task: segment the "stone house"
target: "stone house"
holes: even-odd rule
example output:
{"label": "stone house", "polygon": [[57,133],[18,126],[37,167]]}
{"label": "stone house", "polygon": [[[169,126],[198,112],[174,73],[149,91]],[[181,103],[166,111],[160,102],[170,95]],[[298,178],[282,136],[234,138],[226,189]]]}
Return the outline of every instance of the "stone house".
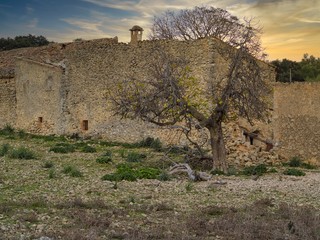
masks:
{"label": "stone house", "polygon": [[[117,37],[111,38],[60,44],[56,43],[43,47],[19,49],[0,52],[0,127],[10,124],[16,128],[39,134],[48,134],[92,136],[114,141],[136,141],[149,136],[158,137],[167,143],[174,142],[179,138],[178,134],[172,134],[171,130],[160,129],[154,125],[126,119],[120,119],[109,111],[109,105],[106,93],[110,88],[110,82],[129,73],[142,77],[145,73],[144,68],[152,51],[160,46],[176,56],[182,56],[189,60],[193,75],[202,82],[206,82],[219,74],[224,74],[226,70],[226,61],[218,50],[231,47],[215,38],[207,38],[190,41],[164,40],[142,41],[142,35],[143,29],[135,25],[131,30],[131,44],[119,43]],[[286,143],[282,143],[283,132],[289,130],[283,126],[281,102],[286,100],[281,95],[282,88],[288,90],[290,86],[281,87],[275,89],[274,108],[276,112],[276,126],[270,124],[262,135],[264,139],[268,138],[275,142],[280,142],[284,150],[280,153],[286,156],[291,156],[286,150],[292,148],[286,137]],[[226,127],[226,136],[232,139],[231,143],[237,146],[234,152],[230,151],[230,156],[237,151],[239,145],[243,145],[246,141],[238,124],[231,123],[230,127]],[[268,64],[261,62],[264,67],[270,70],[266,76],[267,80],[274,81],[274,71]],[[320,150],[316,149],[310,156],[320,156]],[[247,139],[247,151],[254,142]],[[319,121],[320,114],[315,113],[316,117]],[[303,154],[309,155],[308,151],[304,150]],[[289,129],[294,132],[294,126]],[[249,150],[256,151],[256,147]],[[261,146],[259,140],[257,146]]]}

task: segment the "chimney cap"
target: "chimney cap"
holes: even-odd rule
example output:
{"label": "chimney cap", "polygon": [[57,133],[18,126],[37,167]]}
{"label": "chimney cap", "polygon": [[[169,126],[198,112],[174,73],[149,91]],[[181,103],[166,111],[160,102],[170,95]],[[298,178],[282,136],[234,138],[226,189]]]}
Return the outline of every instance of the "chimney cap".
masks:
{"label": "chimney cap", "polygon": [[133,31],[144,31],[143,28],[139,27],[141,26],[135,25],[130,29],[128,30]]}

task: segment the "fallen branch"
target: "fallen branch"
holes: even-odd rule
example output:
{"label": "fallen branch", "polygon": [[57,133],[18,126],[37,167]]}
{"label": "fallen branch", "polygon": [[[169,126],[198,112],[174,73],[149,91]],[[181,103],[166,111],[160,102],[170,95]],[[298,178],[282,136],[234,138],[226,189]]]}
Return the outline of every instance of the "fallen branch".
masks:
{"label": "fallen branch", "polygon": [[204,172],[201,172],[193,171],[189,165],[184,163],[180,164],[176,164],[170,168],[169,173],[170,174],[174,174],[184,172],[188,174],[189,178],[193,181],[206,181],[210,180],[212,176]]}

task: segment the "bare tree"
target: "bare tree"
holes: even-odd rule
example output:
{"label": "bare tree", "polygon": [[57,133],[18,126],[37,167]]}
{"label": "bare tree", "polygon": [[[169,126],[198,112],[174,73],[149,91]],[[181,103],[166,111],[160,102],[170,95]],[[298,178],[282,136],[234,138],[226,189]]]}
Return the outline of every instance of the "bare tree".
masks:
{"label": "bare tree", "polygon": [[[247,25],[243,23],[240,19],[232,15],[227,11],[220,8],[208,7],[202,6],[204,7],[197,7],[190,9],[181,10],[177,12],[167,11],[160,16],[155,16],[149,37],[151,39],[167,39],[190,40],[208,37],[215,37],[238,49],[242,44],[244,32],[245,30],[247,35],[251,30],[251,34],[255,35],[255,29],[246,29]],[[255,41],[251,41],[246,43],[249,52],[256,57],[261,58],[263,54],[260,47],[260,43],[259,39],[255,39]],[[249,45],[253,43],[253,47]]]}
{"label": "bare tree", "polygon": [[148,69],[147,77],[137,78],[133,76],[129,76],[125,79],[116,83],[116,87],[112,90],[111,97],[114,104],[113,111],[120,116],[130,118],[138,118],[162,126],[171,126],[183,122],[201,128],[206,128],[209,133],[213,164],[213,169],[227,171],[225,145],[223,137],[222,124],[228,117],[230,113],[245,117],[251,122],[253,118],[262,118],[266,112],[267,104],[265,100],[269,90],[264,78],[264,70],[261,62],[252,56],[249,52],[259,50],[260,46],[257,41],[259,30],[252,27],[248,20],[245,24],[237,25],[240,40],[237,48],[228,46],[221,48],[220,55],[226,58],[227,73],[217,78],[208,80],[209,88],[204,88],[192,74],[188,60],[181,57],[171,55],[159,46],[156,50],[150,53],[150,61],[144,69]]}

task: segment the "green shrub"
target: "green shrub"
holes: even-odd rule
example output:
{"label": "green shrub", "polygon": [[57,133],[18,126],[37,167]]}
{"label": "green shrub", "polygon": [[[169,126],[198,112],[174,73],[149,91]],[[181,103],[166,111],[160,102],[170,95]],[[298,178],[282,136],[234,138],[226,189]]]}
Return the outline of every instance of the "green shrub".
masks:
{"label": "green shrub", "polygon": [[27,137],[29,135],[24,131],[26,130],[19,130],[18,133],[17,132],[19,138],[23,139]]}
{"label": "green shrub", "polygon": [[148,138],[144,139],[138,143],[137,142],[137,146],[142,147],[146,147],[154,149],[158,151],[160,151],[162,148],[162,144],[158,137],[155,139],[151,137],[146,137]]}
{"label": "green shrub", "polygon": [[303,162],[301,166],[302,168],[309,169],[316,169],[317,167],[308,163]]}
{"label": "green shrub", "polygon": [[129,152],[127,156],[127,162],[141,162],[142,160],[142,159],[146,158],[146,155],[145,154],[141,154],[136,152]]}
{"label": "green shrub", "polygon": [[303,162],[300,157],[295,156],[290,159],[288,163],[284,164],[285,165],[291,167],[299,167],[307,169],[316,169],[316,166],[314,166],[308,163]]}
{"label": "green shrub", "polygon": [[96,152],[96,148],[93,147],[88,145],[85,145],[82,149],[81,151],[87,153],[91,153]]}
{"label": "green shrub", "polygon": [[0,130],[0,135],[13,135],[15,132],[14,128],[10,125],[7,124],[4,128]]}
{"label": "green shrub", "polygon": [[306,174],[302,171],[298,169],[290,168],[288,169],[287,169],[282,173],[286,175],[297,176],[305,176]]}
{"label": "green shrub", "polygon": [[57,153],[70,153],[75,151],[75,147],[72,145],[68,143],[57,143],[55,146],[50,148],[49,151],[51,151]]}
{"label": "green shrub", "polygon": [[9,157],[11,158],[22,159],[35,159],[35,155],[33,151],[29,150],[30,149],[23,147],[19,147],[21,148],[11,150],[9,153]]}
{"label": "green shrub", "polygon": [[299,157],[295,156],[296,157],[292,157],[288,163],[288,166],[293,167],[300,167],[302,165],[302,161]]}
{"label": "green shrub", "polygon": [[48,161],[44,163],[43,167],[46,168],[51,168],[55,165],[52,163],[54,162]]}
{"label": "green shrub", "polygon": [[267,171],[270,173],[277,173],[278,171],[274,168],[272,168]]}
{"label": "green shrub", "polygon": [[49,171],[49,179],[52,179],[56,177],[56,174],[54,169],[52,167]]}
{"label": "green shrub", "polygon": [[65,166],[62,172],[72,177],[81,177],[83,176],[81,172],[76,168],[73,166],[67,165],[69,166]]}
{"label": "green shrub", "polygon": [[162,172],[158,169],[150,168],[146,168],[134,169],[130,166],[127,164],[119,164],[115,173],[103,175],[102,180],[113,181],[120,181],[124,180],[131,181],[135,181],[138,179],[157,179],[161,173]]}
{"label": "green shrub", "polygon": [[213,170],[210,172],[212,175],[222,175],[226,174],[222,171],[217,169]]}
{"label": "green shrub", "polygon": [[96,159],[96,162],[99,163],[104,164],[112,162],[112,153],[111,151],[107,151],[106,153]]}
{"label": "green shrub", "polygon": [[169,172],[163,171],[158,175],[157,179],[161,181],[168,181],[172,179],[170,178],[172,178],[170,174],[167,173]]}
{"label": "green shrub", "polygon": [[139,179],[157,179],[160,174],[161,174],[161,170],[153,168],[142,168],[137,170],[136,171],[136,177]]}
{"label": "green shrub", "polygon": [[193,187],[194,187],[192,182],[189,181],[186,185],[185,188],[187,192],[188,192],[192,191]]}
{"label": "green shrub", "polygon": [[243,175],[248,175],[246,176],[254,175],[258,175],[260,176],[264,174],[265,173],[267,173],[267,168],[265,164],[260,164],[256,166],[245,167],[242,172]]}
{"label": "green shrub", "polygon": [[10,145],[6,143],[7,144],[3,144],[0,149],[0,157],[5,155],[9,152],[10,146]]}

